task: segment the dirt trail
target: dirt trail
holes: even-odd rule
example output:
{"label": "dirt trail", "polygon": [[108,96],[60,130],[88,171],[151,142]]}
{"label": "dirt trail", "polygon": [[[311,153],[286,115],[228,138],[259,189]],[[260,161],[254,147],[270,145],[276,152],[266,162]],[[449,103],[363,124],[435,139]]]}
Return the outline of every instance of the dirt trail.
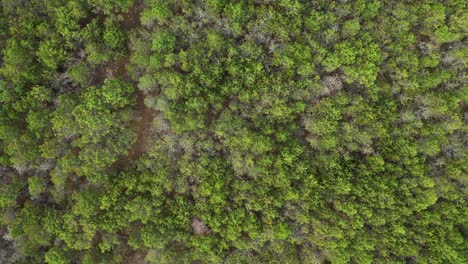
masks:
{"label": "dirt trail", "polygon": [[[145,106],[145,94],[141,91],[137,91],[135,111],[135,117],[130,125],[131,129],[136,132],[137,138],[135,142],[130,149],[128,155],[117,160],[112,167],[120,171],[124,170],[128,165],[137,160],[147,149],[147,136],[150,129],[155,115],[155,111]],[[126,56],[122,60],[111,62],[99,68],[96,72],[93,82],[94,85],[102,84],[106,79],[113,78],[120,78],[133,83],[136,85],[136,81],[132,80],[127,70],[127,66],[131,60],[132,50],[128,47]],[[134,6],[127,12],[122,14],[123,18],[121,25],[124,30],[129,31],[140,26],[140,14],[144,6],[142,0],[136,0]]]}
{"label": "dirt trail", "polygon": [[[145,94],[141,91],[137,91],[136,97],[135,116],[134,120],[130,123],[130,128],[136,132],[137,138],[135,142],[130,149],[127,156],[120,158],[111,166],[119,171],[124,170],[141,156],[147,149],[147,140],[156,111],[145,106]],[[113,78],[120,78],[132,83],[136,86],[136,81],[132,79],[127,70],[127,65],[130,64],[132,53],[130,46],[127,47],[127,55],[121,60],[108,63],[104,65],[97,70],[92,85],[101,85],[106,79]],[[144,7],[143,0],[135,0],[134,6],[127,12],[122,14],[123,18],[121,25],[125,31],[130,31],[140,26],[140,14]],[[148,252],[144,250],[129,250],[124,257],[123,263],[140,264],[145,263],[145,258]],[[95,243],[100,242],[100,233],[96,234]]]}
{"label": "dirt trail", "polygon": [[127,12],[123,14],[123,20],[122,25],[124,29],[133,29],[138,27],[141,25],[140,16],[141,13],[144,7],[144,1],[142,0],[135,0],[134,3],[133,7]]}
{"label": "dirt trail", "polygon": [[[128,155],[120,163],[125,166],[127,164],[138,159],[146,150],[146,141],[149,130],[151,127],[156,112],[152,109],[145,106],[145,95],[142,91],[138,91],[137,94],[136,115],[139,115],[133,122],[131,126],[136,131],[137,139],[130,150]],[[133,7],[128,12],[123,15],[124,19],[122,25],[125,29],[130,30],[139,27],[141,23],[140,20],[140,14],[144,6],[143,0],[136,0]],[[124,62],[124,71],[116,72],[120,75],[123,75],[124,77],[129,78],[128,72],[126,71],[125,66],[130,63],[131,53],[130,47],[128,50],[128,56]]]}
{"label": "dirt trail", "polygon": [[139,117],[134,123],[132,126],[135,130],[137,134],[137,139],[136,141],[130,150],[128,155],[126,158],[127,161],[134,161],[138,159],[147,149],[146,142],[147,144],[147,138],[149,134],[156,111],[152,109],[147,107],[144,103],[145,95],[143,92],[139,91],[137,97],[137,105],[136,110]]}
{"label": "dirt trail", "polygon": [[[127,156],[123,157],[114,163],[113,167],[118,169],[119,171],[123,171],[128,165],[132,164],[132,162],[137,160],[148,149],[147,142],[148,137],[151,129],[153,120],[157,112],[154,109],[146,107],[145,102],[145,94],[141,91],[137,91],[136,100],[135,113],[135,117],[130,126],[131,129],[136,132],[136,140],[130,149]],[[122,77],[124,76],[119,74],[118,77]],[[135,81],[129,80],[132,82],[136,84]],[[126,71],[124,74],[127,75]]]}

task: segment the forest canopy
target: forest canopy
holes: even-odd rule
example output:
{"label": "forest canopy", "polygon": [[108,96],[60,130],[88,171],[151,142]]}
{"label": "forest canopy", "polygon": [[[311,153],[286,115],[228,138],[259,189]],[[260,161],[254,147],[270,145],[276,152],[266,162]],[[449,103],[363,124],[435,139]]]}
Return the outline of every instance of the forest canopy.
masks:
{"label": "forest canopy", "polygon": [[467,158],[468,88],[468,10],[465,0],[337,0],[0,0],[0,237],[0,263],[53,264],[165,263],[170,264],[337,263],[468,263],[468,162]]}

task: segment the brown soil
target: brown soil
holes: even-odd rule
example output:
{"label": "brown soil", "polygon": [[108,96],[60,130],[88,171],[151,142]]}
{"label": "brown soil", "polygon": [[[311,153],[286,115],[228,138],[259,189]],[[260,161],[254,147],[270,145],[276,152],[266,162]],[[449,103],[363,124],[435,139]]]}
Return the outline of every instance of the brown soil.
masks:
{"label": "brown soil", "polygon": [[136,160],[147,150],[147,146],[146,142],[149,134],[156,111],[153,109],[146,107],[144,102],[145,96],[143,92],[139,91],[137,97],[137,103],[136,110],[139,117],[132,126],[133,126],[137,134],[137,139],[136,141],[130,150],[128,155],[126,158],[127,162]]}
{"label": "brown soil", "polygon": [[[136,140],[130,149],[127,156],[123,157],[115,162],[112,167],[119,171],[123,171],[127,167],[140,158],[140,157],[148,148],[148,140],[153,121],[156,114],[156,110],[146,107],[145,103],[145,95],[142,91],[138,91],[136,96],[135,117],[130,126],[136,133]],[[136,87],[136,83],[131,77],[127,70],[127,66],[130,62],[132,52],[129,46],[127,54],[122,60],[115,62],[111,62],[104,65],[97,70],[92,83],[94,85],[101,85],[106,79],[113,78],[120,78],[133,83]],[[134,6],[126,13],[122,14],[123,18],[121,25],[125,30],[129,31],[140,26],[140,14],[144,6],[142,0],[136,0]],[[127,252],[122,262],[125,264],[141,264],[145,263],[145,258],[147,254],[147,250],[132,250]],[[95,242],[99,242],[101,234],[97,234],[95,238]],[[155,96],[155,94],[148,94],[151,96]]]}
{"label": "brown soil", "polygon": [[140,14],[144,7],[144,1],[142,0],[135,0],[134,5],[129,11],[123,14],[123,20],[122,25],[124,29],[133,29],[139,27],[141,23],[140,18]]}
{"label": "brown soil", "polygon": [[127,254],[122,263],[125,264],[141,264],[146,263],[145,260],[146,254],[147,256],[147,251],[139,250],[134,250],[136,251],[132,251]]}
{"label": "brown soil", "polygon": [[[113,167],[120,171],[139,158],[147,149],[147,136],[152,125],[155,114],[154,110],[146,107],[144,103],[145,95],[142,91],[138,91],[136,97],[135,118],[130,126],[136,132],[137,136],[136,141],[131,148],[127,156],[120,159],[113,164]],[[135,84],[137,83],[133,80],[132,80],[127,70],[127,66],[130,62],[132,52],[129,46],[127,54],[124,58],[118,61],[112,61],[103,65],[97,69],[92,81],[92,85],[102,85],[106,79],[115,78],[120,78]],[[136,0],[134,5],[128,12],[121,14],[123,18],[121,25],[125,30],[130,31],[140,25],[140,14],[144,6],[143,0]]]}
{"label": "brown soil", "polygon": [[[96,72],[92,81],[92,85],[102,84],[105,79],[116,77],[122,78],[127,80],[131,79],[126,69],[126,65],[130,64],[131,52],[130,46],[127,50],[127,55],[121,60],[116,62],[112,61],[96,69]],[[140,26],[140,14],[144,7],[143,0],[136,0],[133,7],[127,12],[122,14],[123,19],[121,23],[122,28],[127,31],[130,31]]]}

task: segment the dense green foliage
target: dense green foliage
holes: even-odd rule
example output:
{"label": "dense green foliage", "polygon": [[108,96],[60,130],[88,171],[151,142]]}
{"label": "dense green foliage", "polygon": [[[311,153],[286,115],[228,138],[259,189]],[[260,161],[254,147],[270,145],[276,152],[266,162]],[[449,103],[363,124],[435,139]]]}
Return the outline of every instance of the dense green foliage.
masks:
{"label": "dense green foliage", "polygon": [[467,111],[468,9],[464,0],[431,0],[409,1],[373,0],[312,1],[306,0],[1,0],[0,9],[0,225],[7,228],[15,249],[13,263],[104,263],[428,263],[468,263],[468,208]]}

